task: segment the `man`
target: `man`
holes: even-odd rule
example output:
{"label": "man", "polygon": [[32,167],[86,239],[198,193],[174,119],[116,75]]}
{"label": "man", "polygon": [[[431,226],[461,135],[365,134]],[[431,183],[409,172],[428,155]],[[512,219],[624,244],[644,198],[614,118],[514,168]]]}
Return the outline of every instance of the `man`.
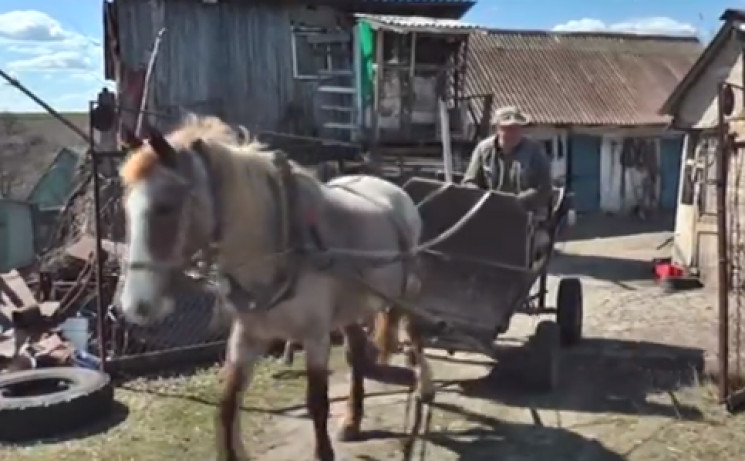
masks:
{"label": "man", "polygon": [[498,109],[494,123],[496,129],[495,134],[481,141],[474,150],[463,179],[462,184],[508,193],[516,194],[527,209],[543,215],[550,203],[552,192],[550,160],[540,144],[524,135],[524,127],[530,123],[529,117],[517,108],[510,106]]}
{"label": "man", "polygon": [[[542,146],[535,141],[524,136],[523,129],[530,122],[529,117],[515,107],[504,107],[497,111],[494,123],[496,133],[480,142],[474,150],[461,184],[508,193],[516,194],[526,210],[535,212],[539,220],[548,216],[548,210],[553,192],[550,161]],[[550,244],[550,238],[547,230],[538,228],[534,237],[534,260],[540,259],[545,253],[546,246]]]}

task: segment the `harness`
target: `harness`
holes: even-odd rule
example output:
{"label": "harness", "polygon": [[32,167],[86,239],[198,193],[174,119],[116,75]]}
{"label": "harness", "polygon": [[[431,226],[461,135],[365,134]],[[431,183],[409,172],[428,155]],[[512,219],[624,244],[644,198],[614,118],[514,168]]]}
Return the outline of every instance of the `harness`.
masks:
{"label": "harness", "polygon": [[[236,306],[245,306],[250,310],[267,310],[293,297],[302,267],[302,259],[311,251],[323,252],[324,248],[318,229],[315,213],[311,210],[300,220],[299,215],[297,183],[290,161],[282,151],[275,151],[272,160],[279,174],[267,176],[268,185],[279,204],[275,210],[273,232],[275,244],[271,256],[278,264],[271,281],[267,284],[256,283],[249,287],[244,287],[229,273],[218,270],[221,291]],[[206,153],[205,146],[197,142],[192,147],[206,169],[214,221],[209,244],[200,250],[203,266],[209,268],[217,258],[224,232],[222,205],[222,184],[219,173]],[[127,266],[128,270],[146,270],[160,272],[180,272],[189,268],[190,264],[183,262],[180,254],[174,254],[170,261],[162,263],[130,261]],[[188,236],[189,214],[193,210],[188,202],[183,205],[173,251],[180,252]],[[181,181],[189,181],[183,174],[172,172]],[[194,200],[193,191],[187,196],[187,200]]]}
{"label": "harness", "polygon": [[[303,270],[310,265],[318,270],[338,272],[339,277],[360,283],[372,292],[385,297],[359,277],[360,265],[347,266],[338,263],[345,258],[357,258],[365,260],[364,270],[402,262],[407,273],[412,266],[412,257],[441,243],[455,233],[478,212],[489,196],[488,191],[450,228],[431,240],[414,247],[403,230],[404,224],[392,218],[397,233],[398,251],[374,251],[327,248],[321,237],[315,212],[310,210],[303,214],[298,203],[298,186],[291,162],[283,151],[274,151],[272,162],[279,175],[267,175],[268,186],[277,200],[274,219],[275,246],[269,257],[279,261],[270,283],[254,283],[251,287],[243,286],[229,273],[218,269],[222,294],[229,299],[234,306],[250,310],[266,311],[294,297],[297,283]],[[223,239],[224,228],[222,206],[222,185],[219,173],[206,153],[205,146],[197,142],[192,147],[206,169],[214,221],[209,245],[201,249],[204,265],[210,268],[220,250],[219,244]],[[128,270],[141,270],[179,272],[189,268],[189,264],[181,264],[181,257],[177,253],[170,263],[154,263],[131,261],[128,265]],[[174,251],[180,251],[188,235],[190,207],[187,202],[183,207]],[[343,184],[331,185],[355,194],[381,206],[377,201]],[[418,205],[427,202],[447,189],[447,184],[425,197]],[[174,172],[180,180],[188,181],[184,175]],[[188,200],[195,196],[191,193]]]}
{"label": "harness", "polygon": [[[313,210],[306,213],[302,223],[299,217],[297,182],[291,164],[285,153],[281,151],[274,151],[272,161],[279,174],[277,178],[271,176],[267,177],[268,185],[278,204],[274,218],[275,247],[272,253],[278,256],[278,266],[270,284],[255,284],[250,287],[243,287],[231,274],[219,271],[219,275],[226,287],[225,293],[236,306],[245,306],[250,310],[268,310],[283,302],[293,298],[302,267],[301,260],[309,251],[306,243],[310,243],[316,251],[321,251],[325,248],[318,231],[317,218]],[[221,182],[208,156],[203,149],[195,149],[209,173],[212,203],[215,219],[211,241],[212,260],[219,249],[217,245],[222,239],[224,226],[221,205]]]}

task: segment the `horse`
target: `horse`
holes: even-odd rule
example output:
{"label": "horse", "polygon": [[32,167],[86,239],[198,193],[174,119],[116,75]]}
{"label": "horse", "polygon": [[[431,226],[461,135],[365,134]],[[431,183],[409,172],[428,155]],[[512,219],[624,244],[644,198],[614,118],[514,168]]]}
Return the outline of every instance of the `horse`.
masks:
{"label": "horse", "polygon": [[422,221],[413,200],[399,186],[370,175],[341,176],[325,184],[286,157],[253,140],[243,141],[234,129],[216,117],[191,117],[165,136],[155,130],[133,150],[121,167],[129,247],[119,308],[129,322],[145,325],[160,321],[172,313],[177,276],[197,252],[210,252],[219,268],[221,296],[232,317],[223,371],[224,384],[215,428],[218,459],[232,461],[247,457],[240,433],[238,411],[243,394],[249,389],[254,367],[269,343],[277,338],[301,342],[306,352],[307,406],[315,431],[314,460],[334,461],[334,453],[327,427],[329,413],[328,374],[331,330],[340,329],[344,336],[346,360],[351,370],[349,397],[338,440],[351,441],[360,439],[364,396],[364,378],[374,367],[363,326],[373,323],[379,363],[386,363],[395,343],[402,318],[411,344],[407,359],[414,378],[412,389],[421,403],[433,399],[434,391],[430,368],[424,355],[421,331],[402,310],[403,301],[415,300],[421,286],[416,271],[416,250],[422,231]]}

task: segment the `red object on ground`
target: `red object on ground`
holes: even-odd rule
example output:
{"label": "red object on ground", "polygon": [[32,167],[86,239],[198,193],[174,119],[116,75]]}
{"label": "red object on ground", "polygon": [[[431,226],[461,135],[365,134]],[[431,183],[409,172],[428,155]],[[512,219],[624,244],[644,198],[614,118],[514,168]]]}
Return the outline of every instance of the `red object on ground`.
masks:
{"label": "red object on ground", "polygon": [[655,275],[657,279],[681,277],[685,275],[683,268],[668,262],[663,263],[659,263],[655,265]]}

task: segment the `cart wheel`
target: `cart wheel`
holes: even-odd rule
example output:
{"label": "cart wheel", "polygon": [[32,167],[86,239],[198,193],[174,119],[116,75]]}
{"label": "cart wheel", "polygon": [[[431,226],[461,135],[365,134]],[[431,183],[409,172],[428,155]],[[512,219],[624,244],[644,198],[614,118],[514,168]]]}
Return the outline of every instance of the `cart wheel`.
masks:
{"label": "cart wheel", "polygon": [[530,384],[537,390],[543,392],[549,392],[557,388],[559,383],[560,359],[560,328],[555,321],[543,320],[538,325],[534,334],[530,339],[528,345],[531,358],[528,371]]}
{"label": "cart wheel", "polygon": [[557,298],[557,320],[560,332],[561,344],[565,346],[572,346],[577,344],[582,338],[583,322],[583,295],[581,281],[577,278],[562,278],[559,284]]}

